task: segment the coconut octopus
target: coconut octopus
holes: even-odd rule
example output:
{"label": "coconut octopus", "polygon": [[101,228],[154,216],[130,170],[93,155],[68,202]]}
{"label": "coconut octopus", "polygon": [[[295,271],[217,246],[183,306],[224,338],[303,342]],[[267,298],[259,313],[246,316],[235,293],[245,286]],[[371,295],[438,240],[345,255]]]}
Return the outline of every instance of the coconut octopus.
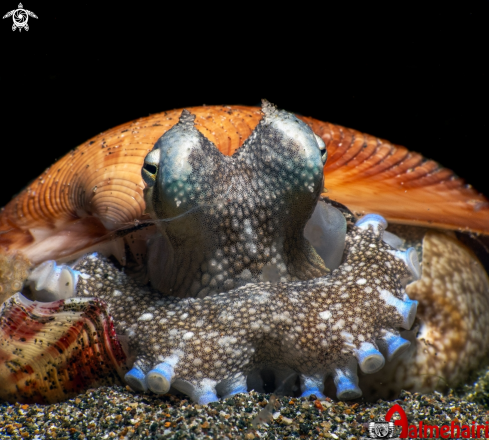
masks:
{"label": "coconut octopus", "polygon": [[489,328],[489,281],[483,265],[466,244],[477,234],[489,234],[489,207],[486,199],[441,166],[403,148],[359,132],[281,111],[265,101],[261,110],[249,107],[201,107],[167,112],[125,124],[91,139],[54,164],[3,209],[0,215],[0,398],[13,402],[57,402],[95,386],[126,383],[139,392],[168,393],[172,388],[189,395],[195,402],[206,403],[250,389],[262,390],[270,385],[300,396],[334,394],[340,399],[393,397],[402,389],[424,392],[458,384],[485,360],[489,351],[485,333]]}

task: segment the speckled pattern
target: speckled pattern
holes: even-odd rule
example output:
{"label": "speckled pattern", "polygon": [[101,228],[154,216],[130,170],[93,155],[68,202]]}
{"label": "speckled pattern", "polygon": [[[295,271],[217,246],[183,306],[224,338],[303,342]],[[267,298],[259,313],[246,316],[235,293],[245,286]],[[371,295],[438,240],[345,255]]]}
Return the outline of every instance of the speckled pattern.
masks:
{"label": "speckled pattern", "polygon": [[[268,365],[290,368],[301,374],[304,391],[308,389],[307,381],[315,379],[322,392],[321,382],[327,373],[338,379],[343,373],[356,378],[356,357],[360,360],[362,347],[384,337],[385,331],[396,332],[397,327],[406,327],[406,318],[398,309],[404,305],[405,293],[401,280],[411,275],[404,262],[391,254],[392,248],[381,240],[382,230],[353,228],[347,236],[346,257],[344,264],[330,275],[305,282],[249,285],[231,292],[201,299],[162,299],[156,292],[140,287],[102,258],[92,254],[74,267],[90,277],[80,277],[77,294],[103,299],[107,303],[118,333],[129,337],[130,353],[136,355],[135,367],[147,375],[156,367],[168,369],[167,380],[199,401],[209,399],[208,393],[226,395],[246,388],[246,376],[253,367]],[[158,392],[167,392],[169,387],[161,390],[149,380],[150,388]]]}
{"label": "speckled pattern", "polygon": [[[382,239],[386,223],[382,217],[375,216],[350,229],[346,242],[343,264],[329,275],[321,259],[303,234],[305,224],[315,208],[323,183],[322,167],[326,157],[323,143],[305,123],[265,102],[263,106],[263,119],[241,149],[231,157],[225,157],[195,129],[193,114],[183,111],[178,124],[163,135],[146,158],[142,173],[148,187],[145,194],[149,211],[167,243],[166,260],[149,255],[149,259],[172,287],[164,292],[182,296],[188,291],[199,298],[167,298],[159,291],[140,286],[101,257],[92,255],[75,265],[78,275],[69,267],[55,269],[55,262],[46,263],[46,275],[36,274],[36,285],[52,286],[59,293],[78,280],[76,293],[97,300],[98,314],[87,314],[83,303],[71,299],[57,305],[73,307],[73,318],[53,311],[50,321],[59,329],[65,328],[70,336],[46,331],[47,325],[35,326],[41,307],[24,301],[19,295],[4,305],[2,319],[4,353],[2,367],[15,385],[22,400],[43,401],[34,394],[49,395],[48,401],[68,396],[75,391],[69,366],[64,371],[65,362],[46,363],[30,355],[32,343],[56,347],[61,356],[87,350],[93,352],[93,364],[84,363],[89,370],[96,370],[102,354],[117,359],[115,369],[121,368],[119,349],[112,344],[97,344],[110,336],[106,324],[108,314],[115,320],[118,337],[128,340],[128,365],[135,358],[133,368],[123,377],[135,390],[165,393],[173,386],[201,404],[247,390],[247,377],[253,369],[272,367],[299,375],[303,395],[322,394],[325,375],[333,377],[339,398],[347,399],[361,396],[357,374],[357,361],[364,374],[381,370],[385,362],[380,346],[389,360],[410,344],[400,337],[397,329],[411,327],[416,311],[416,302],[410,301],[403,287],[410,273],[405,263]],[[29,340],[18,339],[13,317],[24,314],[31,324],[23,325],[29,333]],[[97,339],[71,337],[87,326],[93,329]],[[31,380],[51,384],[48,392],[31,385]],[[245,286],[219,295],[236,284]],[[16,377],[22,372],[31,375],[23,380]],[[87,381],[76,380],[82,390]],[[15,390],[6,397],[15,401]],[[308,281],[292,281],[298,278],[314,278]],[[66,277],[66,286],[57,284]]]}
{"label": "speckled pattern", "polygon": [[[423,232],[424,237],[422,243],[423,253],[422,276],[405,287],[410,298],[419,301],[417,318],[412,331],[402,331],[401,335],[412,342],[411,347],[402,355],[388,364],[380,372],[360,379],[360,384],[365,396],[371,395],[386,398],[395,398],[402,389],[420,392],[443,391],[467,381],[469,375],[482,365],[487,365],[488,347],[487,330],[489,326],[489,281],[486,271],[470,249],[461,243],[453,234],[441,231],[429,230]],[[408,243],[415,232],[407,231]],[[405,234],[398,228],[393,228],[398,234]]]}
{"label": "speckled pattern", "polygon": [[[416,302],[411,301],[403,288],[411,275],[405,261],[382,239],[386,221],[377,215],[348,231],[342,266],[329,275],[320,258],[303,235],[304,225],[314,209],[322,186],[322,165],[326,158],[322,141],[303,123],[287,112],[279,111],[265,101],[262,121],[240,150],[231,157],[225,157],[195,129],[193,116],[184,110],[179,122],[160,139],[146,158],[142,173],[148,187],[145,196],[150,212],[168,245],[166,259],[149,257],[172,288],[165,292],[181,296],[187,291],[199,297],[186,299],[166,298],[158,291],[139,285],[95,253],[74,266],[79,272],[77,294],[100,300],[100,316],[107,315],[102,306],[106,302],[119,337],[128,340],[128,365],[135,361],[125,380],[136,390],[165,393],[173,386],[201,404],[248,390],[250,373],[265,367],[275,368],[278,383],[291,373],[299,376],[303,395],[323,393],[325,376],[333,377],[338,398],[349,399],[361,396],[357,374],[357,362],[364,373],[372,374],[384,367],[385,357],[390,361],[410,344],[399,336],[399,328],[410,329],[416,312]],[[32,370],[34,375],[60,376],[62,362],[56,366],[35,362],[41,369],[39,373],[25,354],[30,342],[20,341],[21,351],[9,350],[4,361],[10,376],[17,374],[19,369]],[[84,312],[84,305],[68,300],[82,320],[71,329],[93,325],[99,341],[105,341],[106,328]],[[40,342],[57,345],[62,356],[66,345],[75,353],[86,348],[82,339],[64,345],[62,336],[44,332]],[[19,310],[35,322],[37,306],[19,306]],[[53,313],[52,320],[69,329],[74,320]],[[53,380],[51,389],[59,389],[59,398],[70,395],[65,384]],[[15,332],[6,315],[5,346]],[[114,358],[114,346],[105,344],[102,350],[108,359]],[[216,294],[233,286],[262,280],[225,293]],[[310,281],[293,281],[298,273]],[[70,368],[63,374],[70,383]],[[23,367],[11,367],[18,361]],[[30,400],[20,391],[24,401]],[[12,309],[8,303],[3,311]]]}
{"label": "speckled pattern", "polygon": [[[469,373],[475,370],[483,359],[487,359],[487,331],[489,324],[489,285],[487,273],[471,251],[459,242],[453,235],[429,230],[424,238],[423,246],[425,257],[421,279],[406,287],[408,294],[415,299],[429,296],[430,300],[419,307],[417,316],[421,323],[418,334],[420,345],[417,355],[405,363],[403,367],[405,376],[411,376],[405,384],[414,388],[421,392],[434,389],[439,379],[435,376],[440,375],[447,384],[457,384],[465,380]],[[425,376],[430,376],[430,380],[422,380]]]}
{"label": "speckled pattern", "polygon": [[142,171],[146,184],[145,195],[147,209],[163,236],[147,259],[152,285],[162,292],[174,296],[204,296],[229,290],[251,282],[305,280],[324,275],[327,269],[303,234],[304,227],[314,209],[323,185],[323,165],[326,159],[325,143],[304,123],[288,112],[278,110],[265,101],[262,109],[264,117],[250,136],[233,156],[225,156],[197,130],[194,124],[195,116],[184,110],[178,123],[161,137],[147,156]]}

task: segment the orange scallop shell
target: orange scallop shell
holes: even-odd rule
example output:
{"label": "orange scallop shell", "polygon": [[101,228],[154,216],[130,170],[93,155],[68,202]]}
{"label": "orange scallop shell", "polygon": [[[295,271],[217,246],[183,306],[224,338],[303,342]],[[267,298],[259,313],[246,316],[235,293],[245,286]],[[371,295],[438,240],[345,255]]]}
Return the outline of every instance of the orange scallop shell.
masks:
{"label": "orange scallop shell", "polygon": [[[102,133],[79,146],[54,164],[5,207],[0,214],[0,246],[8,252],[19,250],[34,263],[50,259],[55,259],[81,251],[104,239],[108,232],[129,227],[144,217],[145,208],[141,170],[144,158],[159,137],[178,121],[181,110],[172,110],[127,123]],[[467,185],[451,171],[405,148],[357,131],[306,117],[300,117],[324,140],[328,151],[328,159],[324,169],[326,196],[347,206],[356,213],[378,212],[392,222],[468,231],[489,234],[489,204],[486,198]],[[258,107],[231,106],[189,107],[196,116],[196,127],[225,154],[230,156],[246,140],[263,115]]]}

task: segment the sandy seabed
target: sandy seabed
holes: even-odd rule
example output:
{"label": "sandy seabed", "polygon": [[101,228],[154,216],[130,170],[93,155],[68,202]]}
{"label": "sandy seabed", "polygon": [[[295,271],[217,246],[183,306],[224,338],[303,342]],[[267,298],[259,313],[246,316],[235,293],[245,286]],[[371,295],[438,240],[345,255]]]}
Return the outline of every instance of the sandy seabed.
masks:
{"label": "sandy seabed", "polygon": [[[352,439],[369,438],[369,421],[382,421],[393,404],[399,403],[406,413],[409,423],[417,426],[420,420],[426,425],[450,425],[452,421],[461,425],[484,425],[489,419],[489,368],[476,375],[471,384],[445,394],[433,393],[424,395],[403,392],[396,401],[378,401],[372,404],[362,401],[336,402],[331,399],[318,399],[314,396],[307,398],[293,398],[253,392],[238,395],[206,406],[194,404],[184,397],[170,395],[138,394],[127,388],[116,386],[90,390],[65,402],[49,405],[0,403],[0,439],[176,439],[276,439],[317,438]],[[399,434],[401,428],[396,428],[395,434]]]}

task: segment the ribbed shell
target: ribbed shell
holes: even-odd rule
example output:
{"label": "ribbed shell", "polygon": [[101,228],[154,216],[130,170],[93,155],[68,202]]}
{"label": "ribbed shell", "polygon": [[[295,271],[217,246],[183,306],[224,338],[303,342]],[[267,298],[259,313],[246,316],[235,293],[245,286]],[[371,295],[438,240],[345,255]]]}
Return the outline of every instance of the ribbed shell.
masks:
{"label": "ribbed shell", "polygon": [[0,398],[9,402],[52,403],[72,397],[88,388],[121,383],[127,369],[125,352],[115,333],[112,320],[108,313],[105,303],[94,298],[75,298],[48,303],[31,302],[25,299],[21,294],[17,294],[5,303],[0,318],[0,375],[2,382],[0,389]]}
{"label": "ribbed shell", "polygon": [[[127,227],[144,218],[145,205],[143,195],[144,184],[141,175],[141,168],[145,157],[159,137],[176,123],[181,113],[180,109],[157,114],[121,125],[94,137],[69,153],[47,170],[4,208],[0,215],[0,245],[9,251],[18,249],[34,263],[74,253],[103,240],[107,232]],[[306,117],[301,117],[326,142],[328,159],[324,169],[327,197],[342,203],[357,213],[377,212],[393,222],[472,231],[489,234],[489,204],[486,198],[467,185],[451,171],[405,148],[357,131]],[[237,106],[190,107],[195,116],[197,128],[226,155],[231,155],[251,133],[261,118],[260,108]]]}

